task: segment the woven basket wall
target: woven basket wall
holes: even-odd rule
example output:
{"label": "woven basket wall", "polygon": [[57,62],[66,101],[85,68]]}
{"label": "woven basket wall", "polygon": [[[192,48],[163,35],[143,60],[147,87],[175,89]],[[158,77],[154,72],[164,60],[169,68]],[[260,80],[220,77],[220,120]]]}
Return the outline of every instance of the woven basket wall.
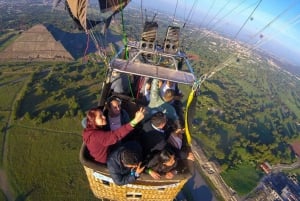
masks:
{"label": "woven basket wall", "polygon": [[99,172],[96,172],[92,169],[86,166],[84,166],[85,171],[87,175],[91,190],[95,196],[100,199],[104,199],[118,201],[138,200],[153,201],[173,201],[182,188],[189,178],[185,178],[180,180],[175,181],[172,183],[169,182],[168,184],[161,182],[161,180],[149,183],[145,182],[142,184],[132,184],[121,186],[114,184],[110,178]]}

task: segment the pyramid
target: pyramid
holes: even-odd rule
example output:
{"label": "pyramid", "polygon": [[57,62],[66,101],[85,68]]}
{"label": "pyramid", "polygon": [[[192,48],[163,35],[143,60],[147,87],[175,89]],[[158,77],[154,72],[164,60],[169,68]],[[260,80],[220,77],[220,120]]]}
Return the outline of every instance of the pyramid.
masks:
{"label": "pyramid", "polygon": [[14,60],[15,61],[23,60],[40,61],[73,61],[74,59],[72,55],[68,52],[60,42],[55,40],[53,36],[45,26],[40,24],[34,26],[28,30],[23,32],[11,45],[7,47],[4,51],[0,52],[0,61]]}

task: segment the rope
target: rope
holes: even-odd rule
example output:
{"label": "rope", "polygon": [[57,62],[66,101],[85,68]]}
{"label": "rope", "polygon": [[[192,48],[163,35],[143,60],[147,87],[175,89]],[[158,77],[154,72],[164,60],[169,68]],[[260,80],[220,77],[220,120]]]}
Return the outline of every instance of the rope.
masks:
{"label": "rope", "polygon": [[291,3],[289,7],[288,7],[283,11],[279,14],[264,27],[259,31],[251,38],[254,38],[255,37],[267,28],[273,23],[280,17],[289,10],[296,4],[299,2],[295,1],[294,3]]}
{"label": "rope", "polygon": [[[217,21],[212,25],[210,29],[207,30],[210,31],[214,29],[218,23],[219,23],[223,20],[235,10],[239,7],[248,0],[244,0],[244,1],[236,6],[230,10]],[[207,33],[201,37],[198,38],[198,40],[200,40],[205,37],[209,35],[209,33]]]}
{"label": "rope", "polygon": [[186,1],[184,1],[184,21],[186,18],[187,5]]}
{"label": "rope", "polygon": [[[211,71],[202,75],[196,83],[195,81],[194,88],[199,90],[203,82],[207,79],[211,78],[216,72],[220,71],[226,67],[235,60],[235,55],[230,55],[225,61],[221,63],[217,66]],[[259,35],[264,30],[277,20],[277,19],[294,6],[296,2],[292,3],[291,3],[288,8],[287,8],[278,15],[273,19],[265,26],[255,34],[253,35],[255,36]],[[245,52],[249,52],[254,50],[256,49],[263,44],[260,39],[260,41],[256,41],[258,42],[252,47],[246,48]],[[291,26],[299,23],[300,15],[297,16],[290,21],[294,23],[295,24],[288,24]],[[248,40],[247,44],[249,42]],[[284,28],[283,30],[285,30]]]}
{"label": "rope", "polygon": [[192,17],[192,14],[194,9],[198,2],[199,1],[195,0],[191,8],[185,21],[183,27],[184,28],[187,23],[189,23]]}
{"label": "rope", "polygon": [[89,46],[90,36],[89,38],[89,33],[87,30],[86,35],[87,35],[86,48],[84,52],[84,56],[82,62],[83,64],[87,59],[87,53]]}
{"label": "rope", "polygon": [[143,10],[143,0],[141,0],[140,8],[141,10],[141,19],[142,23],[140,24],[144,24]]}
{"label": "rope", "polygon": [[[198,2],[198,1],[195,0],[191,9],[190,10],[188,15],[186,19],[185,17],[184,23],[182,27],[184,29],[187,23],[189,23],[191,21],[192,17],[193,14],[192,14],[195,7]],[[185,37],[182,39],[181,46],[185,46],[184,45],[186,42],[187,37]]]}
{"label": "rope", "polygon": [[[196,104],[197,96],[200,95],[200,88],[202,84],[205,80],[210,78],[217,72],[221,70],[226,67],[230,63],[231,63],[234,56],[235,55],[232,55],[225,61],[219,65],[212,71],[209,73],[204,74],[197,80],[195,82],[191,92],[190,93],[187,102],[186,110],[184,118],[185,118],[185,127],[187,142],[190,146],[191,144],[192,139],[191,135],[191,131],[189,127],[192,124],[191,119],[193,118],[196,108]],[[286,27],[282,27],[281,31],[282,30],[288,30],[286,29],[297,24],[300,22],[300,15],[297,15],[297,16],[289,21],[290,22]],[[262,30],[269,26],[284,13],[290,8],[294,5],[292,5],[287,9],[285,10],[277,16],[269,23]],[[253,47],[255,48],[250,48],[246,49],[246,51],[250,51],[256,49],[262,44],[255,46]],[[255,35],[259,34],[259,32],[256,34]]]}
{"label": "rope", "polygon": [[267,42],[276,36],[276,33],[279,34],[277,33],[282,33],[287,31],[288,29],[289,28],[299,23],[300,23],[300,13],[299,15],[289,21],[286,26],[282,27],[281,28],[279,32],[277,32],[273,35],[270,37],[264,38],[264,41],[260,40],[252,47],[254,48],[249,48],[249,52],[250,51],[257,49],[260,46]]}
{"label": "rope", "polygon": [[215,3],[216,0],[214,0],[210,7],[209,7],[208,11],[204,17],[201,23],[200,22],[200,27],[202,23],[203,24],[205,21],[207,17]]}
{"label": "rope", "polygon": [[[87,58],[88,48],[89,50],[90,39],[92,40],[97,50],[97,52],[100,57],[102,61],[104,61],[106,67],[108,67],[109,62],[105,51],[101,46],[104,46],[105,44],[104,40],[100,33],[98,35],[97,33],[99,32],[94,32],[93,30],[95,26],[95,24],[93,24],[93,22],[97,24],[101,21],[94,20],[87,20],[87,22],[90,28],[85,30],[88,37],[87,40],[86,47],[84,55],[85,60]],[[104,23],[103,22],[103,21],[100,22]],[[97,19],[97,16],[96,17]]]}
{"label": "rope", "polygon": [[[235,55],[230,55],[225,61],[221,63],[217,66],[211,71],[202,75],[198,80],[196,80],[194,84],[187,100],[186,110],[184,118],[185,118],[185,125],[187,142],[190,146],[192,140],[191,135],[191,130],[189,129],[189,125],[191,125],[191,119],[193,116],[195,110],[196,102],[196,97],[201,94],[200,93],[200,88],[203,83],[207,79],[211,78],[214,74],[220,71],[226,67],[235,60]],[[237,33],[235,34],[234,38],[236,38],[242,30],[262,1],[263,0],[259,0],[259,1],[256,6],[247,19],[239,29]],[[261,30],[256,34],[253,36],[257,36],[259,34],[273,23],[282,15],[293,6],[293,4],[290,6],[285,10],[277,16],[270,22]],[[212,25],[214,26],[217,24],[236,9],[242,4],[247,1],[245,0],[243,2],[235,7],[227,13],[219,20],[214,24]],[[229,1],[217,12],[213,19],[218,15],[219,15],[222,10],[228,5]],[[300,16],[299,14],[293,21],[297,24],[299,20]],[[255,46],[255,47],[251,49],[251,48],[246,49],[246,51],[252,50],[257,48],[259,46]],[[175,15],[178,1],[177,0],[173,21],[174,22]],[[191,12],[191,10],[189,15],[190,17]],[[183,28],[186,25],[184,24]],[[211,20],[208,24],[210,24]],[[215,2],[214,0],[213,5]],[[213,7],[212,5],[211,8]]]}
{"label": "rope", "polygon": [[178,4],[178,0],[176,2],[175,10],[173,16],[172,23],[173,25],[174,21],[175,17]]}
{"label": "rope", "polygon": [[244,27],[248,21],[249,21],[256,10],[260,4],[261,4],[262,0],[260,0],[257,5],[253,10],[246,20],[235,35],[234,38],[235,40],[236,38],[240,32]]}
{"label": "rope", "polygon": [[[123,10],[121,7],[121,20],[122,28],[123,42],[125,49],[125,56],[124,54],[125,60],[127,60],[129,59],[128,42],[127,35],[126,36],[125,28],[124,17]],[[127,77],[128,79],[130,92],[132,97],[134,97],[134,94],[132,88],[130,78],[128,74]],[[119,0],[120,3],[122,3],[122,0]]]}
{"label": "rope", "polygon": [[[202,75],[196,83],[195,81],[194,87],[193,85],[194,90],[199,90],[200,92],[200,88],[203,83],[206,79],[210,78],[217,72],[228,66],[226,65],[233,61],[231,60],[235,57],[233,56],[229,56],[225,61],[221,63],[212,70],[209,72]],[[233,11],[231,10],[229,13],[230,13]],[[233,8],[235,9],[238,7]]]}
{"label": "rope", "polygon": [[222,11],[223,11],[228,4],[229,4],[230,0],[228,0],[217,12],[213,17],[207,24],[206,26],[208,27],[211,22],[215,20],[215,19],[221,12]]}
{"label": "rope", "polygon": [[[221,70],[227,66],[230,62],[232,62],[235,56],[229,56],[225,61],[221,63],[217,66],[211,71],[207,73],[206,73],[200,77],[200,81],[199,86],[200,88],[200,86],[207,78],[211,78],[215,73]],[[236,9],[241,6],[241,5],[247,1],[248,0],[244,0],[241,4],[239,4],[228,12],[218,21],[214,24],[213,24],[212,28],[218,23],[230,14]],[[206,34],[198,39],[199,40],[200,40],[209,34],[208,32],[207,34]],[[251,13],[250,17],[252,15]]]}
{"label": "rope", "polygon": [[[122,34],[123,38],[122,39],[125,49],[125,55],[124,55],[126,60],[128,60],[129,56],[128,48],[127,44],[128,46],[128,42],[125,30],[125,26],[124,19],[123,9],[121,7],[121,18],[122,30]],[[122,0],[119,1],[122,2]]]}

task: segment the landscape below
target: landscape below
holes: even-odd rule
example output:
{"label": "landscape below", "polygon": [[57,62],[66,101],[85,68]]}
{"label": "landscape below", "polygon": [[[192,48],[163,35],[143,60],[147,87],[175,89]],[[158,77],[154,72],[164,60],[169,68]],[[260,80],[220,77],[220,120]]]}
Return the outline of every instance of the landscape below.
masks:
{"label": "landscape below", "polygon": [[[71,200],[96,200],[89,189],[88,183],[83,169],[78,159],[79,150],[82,142],[81,134],[82,130],[80,122],[89,108],[97,105],[99,92],[105,73],[105,65],[92,59],[87,63],[82,63],[81,58],[84,47],[79,45],[75,52],[68,52],[69,49],[62,40],[61,45],[74,59],[70,61],[35,61],[31,58],[22,61],[2,60],[0,64],[0,94],[5,94],[0,97],[0,128],[2,132],[0,139],[1,157],[1,167],[5,170],[15,197],[24,200]],[[204,83],[198,100],[196,116],[193,122],[193,138],[203,149],[209,160],[217,164],[225,181],[241,196],[245,195],[252,190],[263,175],[258,165],[266,161],[273,165],[280,164],[290,164],[298,160],[289,146],[294,142],[300,141],[299,133],[300,129],[300,80],[280,67],[274,60],[257,52],[251,52],[240,57],[238,62],[235,60]],[[195,72],[198,77],[202,74],[211,70],[229,56],[242,52],[245,48],[221,36],[214,34],[210,34],[203,39],[189,46],[187,52],[192,61]],[[23,35],[17,30],[2,29],[0,35],[1,54]],[[78,32],[73,34],[66,30],[59,29],[53,22],[46,30],[53,38],[53,42],[57,42],[53,30],[69,33],[68,39],[77,41]],[[111,29],[111,36],[118,36],[118,28],[113,25]],[[190,89],[186,86],[180,86],[183,92],[187,95]],[[137,30],[131,28],[134,24],[129,20],[127,30]],[[299,181],[300,171],[292,171],[297,173]],[[91,52],[89,58],[96,58]],[[159,26],[167,27],[167,23]],[[191,42],[194,38],[186,38]]]}

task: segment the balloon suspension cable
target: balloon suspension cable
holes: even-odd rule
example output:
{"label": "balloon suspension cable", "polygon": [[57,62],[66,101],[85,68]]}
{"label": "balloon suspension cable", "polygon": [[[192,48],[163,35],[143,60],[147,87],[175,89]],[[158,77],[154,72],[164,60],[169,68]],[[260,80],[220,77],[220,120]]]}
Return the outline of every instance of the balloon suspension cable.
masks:
{"label": "balloon suspension cable", "polygon": [[128,41],[127,36],[125,31],[125,27],[124,18],[123,10],[121,7],[121,16],[122,32],[123,36],[122,40],[125,48],[125,54],[124,56],[127,61],[129,57],[128,46]]}
{"label": "balloon suspension cable", "polygon": [[192,91],[194,91],[196,96],[199,96],[200,94],[200,89],[202,84],[206,79],[208,76],[208,74],[203,74],[205,75],[202,75],[199,79],[195,81],[192,87]]}
{"label": "balloon suspension cable", "polygon": [[88,36],[90,36],[88,31],[86,31],[87,40],[86,43],[86,47],[84,53],[83,60],[82,58],[82,63],[86,63],[88,60],[87,56],[87,52],[89,48],[90,37]]}
{"label": "balloon suspension cable", "polygon": [[[86,33],[92,40],[93,41],[96,48],[97,49],[97,53],[101,60],[102,61],[104,62],[106,68],[107,67],[109,66],[109,59],[106,54],[105,49],[101,47],[100,43],[99,45],[99,41],[96,37],[95,34],[92,29],[88,30],[87,29]],[[87,44],[87,48],[89,43],[89,41]]]}
{"label": "balloon suspension cable", "polygon": [[[128,41],[128,40],[125,30],[124,16],[123,12],[123,8],[121,6],[121,21],[122,27],[123,41],[125,53],[124,57],[126,61],[127,60],[129,59]],[[126,77],[128,78],[129,86],[131,97],[135,98],[134,97],[134,95],[133,90],[130,83],[131,83],[131,81],[129,75]]]}

